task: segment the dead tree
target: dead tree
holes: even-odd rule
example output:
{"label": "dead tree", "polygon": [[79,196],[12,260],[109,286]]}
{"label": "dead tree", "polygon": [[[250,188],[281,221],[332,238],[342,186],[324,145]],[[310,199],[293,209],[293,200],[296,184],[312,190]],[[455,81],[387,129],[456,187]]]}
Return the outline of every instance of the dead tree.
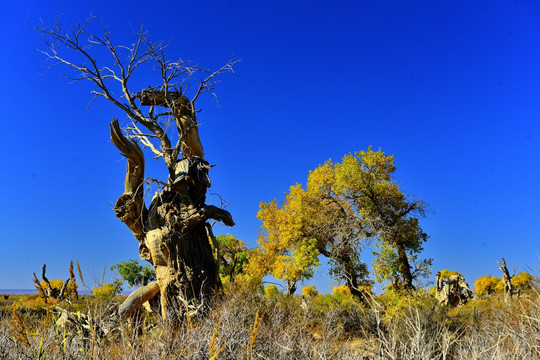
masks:
{"label": "dead tree", "polygon": [[67,287],[71,279],[71,278],[66,279],[63,283],[61,289],[56,288],[52,286],[49,280],[46,276],[46,264],[44,264],[42,268],[42,272],[41,276],[45,286],[40,283],[35,273],[33,273],[34,278],[33,280],[36,285],[35,287],[42,298],[47,302],[48,299],[64,300]]}
{"label": "dead tree", "polygon": [[507,266],[504,258],[501,258],[501,262],[499,263],[498,264],[499,268],[503,273],[503,277],[502,279],[504,287],[505,301],[510,301],[512,298],[514,294],[518,294],[519,297],[519,291],[516,291],[511,281],[513,276],[511,276],[507,268]]}
{"label": "dead tree", "polygon": [[457,274],[451,276],[447,279],[443,279],[440,272],[436,272],[436,297],[440,304],[441,304],[453,307],[460,305],[466,304],[469,300],[473,298],[473,293],[465,279],[461,274],[457,275]]}
{"label": "dead tree", "polygon": [[[195,312],[204,307],[208,298],[221,288],[216,260],[211,242],[212,235],[208,220],[218,220],[229,226],[234,225],[231,215],[221,208],[206,204],[206,193],[210,183],[208,172],[211,167],[204,157],[203,147],[199,137],[196,102],[201,94],[212,93],[219,75],[232,71],[237,60],[231,60],[215,72],[208,72],[181,59],[172,62],[164,53],[167,44],[151,42],[141,27],[132,46],[120,46],[113,43],[109,31],[103,27],[98,35],[89,29],[92,23],[90,18],[83,24],[74,25],[65,31],[58,19],[52,28],[43,23],[39,28],[47,48],[42,52],[52,64],[66,67],[72,72],[67,77],[74,81],[87,80],[94,85],[94,98],[105,98],[126,114],[130,122],[122,129],[116,119],[110,123],[111,141],[127,159],[127,170],[123,193],[116,202],[114,209],[117,217],[126,224],[138,241],[140,258],[154,265],[158,283],[142,287],[121,310],[122,314],[129,314],[141,305],[141,301],[150,299],[160,294],[162,318],[173,321],[180,319],[186,311]],[[145,177],[145,157],[141,145],[152,153],[155,158],[162,158],[168,171],[168,179],[161,181]],[[157,77],[156,81],[147,83],[148,88],[132,91],[129,86],[131,78],[136,71],[142,72],[149,64]],[[158,190],[147,208],[145,194],[151,186],[157,186]],[[104,50],[109,57],[106,63],[100,63],[94,55],[96,49],[98,54]]]}

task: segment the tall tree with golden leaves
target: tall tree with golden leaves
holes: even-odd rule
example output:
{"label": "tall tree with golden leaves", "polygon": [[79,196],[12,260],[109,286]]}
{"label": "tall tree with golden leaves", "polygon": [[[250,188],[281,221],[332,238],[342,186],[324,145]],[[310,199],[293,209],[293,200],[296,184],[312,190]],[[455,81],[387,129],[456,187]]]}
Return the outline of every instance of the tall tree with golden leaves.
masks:
{"label": "tall tree with golden leaves", "polygon": [[[376,270],[379,279],[391,281],[401,287],[412,288],[415,275],[421,274],[411,267],[410,258],[422,250],[421,244],[428,238],[422,230],[415,215],[423,216],[426,210],[423,202],[410,200],[399,188],[394,177],[394,157],[370,149],[346,156],[338,164],[330,160],[310,172],[305,189],[299,184],[292,186],[281,204],[274,200],[268,203],[262,202],[258,216],[262,223],[262,230],[259,240],[259,256],[254,256],[250,263],[250,269],[265,269],[274,276],[290,281],[298,281],[311,275],[318,264],[320,255],[329,259],[331,275],[339,281],[344,281],[353,295],[362,296],[361,289],[368,274],[368,266],[361,258],[361,252],[370,240],[376,239],[385,250],[385,255],[392,251],[396,256],[377,262]],[[383,254],[377,253],[379,260]]]}

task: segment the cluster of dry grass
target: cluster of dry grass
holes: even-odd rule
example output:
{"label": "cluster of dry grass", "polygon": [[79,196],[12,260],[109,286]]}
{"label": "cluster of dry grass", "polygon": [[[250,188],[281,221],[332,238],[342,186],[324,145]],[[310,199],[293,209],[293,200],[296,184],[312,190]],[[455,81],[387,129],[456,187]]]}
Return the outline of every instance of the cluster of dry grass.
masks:
{"label": "cluster of dry grass", "polygon": [[306,305],[301,298],[277,295],[269,298],[247,288],[236,288],[215,303],[211,311],[202,319],[188,319],[181,328],[173,329],[162,323],[153,315],[145,313],[138,322],[126,323],[109,335],[103,337],[99,330],[107,319],[108,310],[115,303],[86,298],[72,306],[71,310],[82,309],[89,317],[90,330],[57,325],[58,314],[52,309],[42,307],[31,309],[13,305],[20,303],[12,298],[0,305],[0,359],[250,359],[505,359],[540,359],[540,297],[537,291],[531,291],[508,305],[496,298],[475,301],[454,310],[440,307],[427,295],[376,297],[369,306],[360,304],[350,298],[326,295],[313,298]]}

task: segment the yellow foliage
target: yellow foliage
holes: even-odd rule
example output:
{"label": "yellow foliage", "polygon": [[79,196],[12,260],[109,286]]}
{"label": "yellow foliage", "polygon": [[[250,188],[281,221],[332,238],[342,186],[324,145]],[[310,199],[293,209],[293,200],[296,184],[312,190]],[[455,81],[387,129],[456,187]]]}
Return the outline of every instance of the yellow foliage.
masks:
{"label": "yellow foliage", "polygon": [[498,292],[504,292],[504,283],[501,278],[499,280],[496,284],[494,288],[494,292],[500,293]]}
{"label": "yellow foliage", "polygon": [[102,299],[109,299],[115,296],[118,291],[118,288],[116,287],[111,283],[107,283],[102,287],[95,287],[93,291],[94,297]]}
{"label": "yellow foliage", "polygon": [[310,285],[302,288],[302,296],[309,298],[314,297],[318,295],[318,292],[315,286],[316,285]]}
{"label": "yellow foliage", "polygon": [[433,309],[437,301],[434,297],[430,296],[425,292],[401,292],[393,290],[388,290],[387,292],[377,297],[378,302],[384,307],[384,317],[387,319],[391,319],[397,316],[406,316],[408,312],[411,308],[424,309]]}
{"label": "yellow foliage", "polygon": [[[54,280],[50,280],[51,287],[56,290],[60,291],[63,286],[63,280],[61,279],[58,279]],[[48,287],[46,282],[45,281],[41,281],[40,284],[43,289],[45,289]]]}
{"label": "yellow foliage", "polygon": [[344,284],[343,285],[337,286],[332,289],[332,294],[334,295],[338,294],[347,296],[351,295],[351,292],[348,286]]}
{"label": "yellow foliage", "polygon": [[483,276],[479,278],[474,282],[475,293],[479,295],[488,295],[492,293],[497,292],[503,289],[503,284],[501,279],[497,277],[487,276]]}
{"label": "yellow foliage", "polygon": [[21,308],[33,309],[37,309],[51,305],[57,304],[60,301],[56,299],[47,299],[47,301],[38,295],[21,295],[17,300],[16,307]]}
{"label": "yellow foliage", "polygon": [[462,275],[462,274],[456,271],[452,271],[445,269],[444,269],[440,271],[441,279],[448,281],[452,276],[457,275]]}
{"label": "yellow foliage", "polygon": [[522,272],[512,277],[511,282],[514,287],[521,288],[525,288],[527,289],[532,287],[532,285],[533,275],[530,274],[526,272]]}
{"label": "yellow foliage", "polygon": [[255,291],[261,293],[264,291],[262,284],[261,278],[257,277],[253,277],[247,274],[239,274],[234,278],[234,282],[232,283],[228,281],[228,278],[223,281],[223,288],[226,294],[232,293],[236,293],[244,291]]}
{"label": "yellow foliage", "polygon": [[[476,293],[480,295],[487,295],[504,291],[504,284],[501,278],[489,276],[482,276],[475,281],[474,285]],[[531,283],[533,276],[526,272],[521,272],[511,278],[512,285],[516,288],[526,289],[531,287]]]}
{"label": "yellow foliage", "polygon": [[283,294],[282,293],[274,284],[268,284],[264,289],[265,296],[269,298],[279,295]]}
{"label": "yellow foliage", "polygon": [[[55,280],[49,280],[51,287],[59,293],[64,285],[64,281],[61,279],[57,279]],[[70,296],[72,292],[72,286],[67,286],[64,295],[66,296]],[[47,283],[45,281],[41,281],[40,284],[42,288],[43,289],[47,289],[48,287]],[[76,284],[75,289],[79,288]]]}
{"label": "yellow foliage", "polygon": [[[362,262],[360,254],[362,248],[361,243],[368,235],[364,230],[370,228],[371,237],[377,237],[391,247],[400,246],[412,260],[414,254],[422,250],[421,245],[428,237],[422,232],[417,219],[411,216],[415,210],[423,211],[422,206],[410,203],[393,178],[395,168],[393,155],[387,155],[380,150],[369,150],[345,155],[340,163],[334,163],[330,159],[310,172],[305,187],[300,184],[291,186],[283,201],[261,202],[257,216],[262,223],[257,250],[250,254],[247,271],[250,275],[260,277],[268,275],[294,283],[310,278],[320,262],[319,255],[330,258],[330,274],[340,282],[352,276],[344,273],[346,267],[354,270],[355,281],[361,282],[367,275],[367,265]],[[392,264],[384,264],[379,267],[379,273],[387,272],[390,265],[399,273],[403,267],[403,257],[394,259]],[[338,248],[349,255],[344,257],[335,255]]]}

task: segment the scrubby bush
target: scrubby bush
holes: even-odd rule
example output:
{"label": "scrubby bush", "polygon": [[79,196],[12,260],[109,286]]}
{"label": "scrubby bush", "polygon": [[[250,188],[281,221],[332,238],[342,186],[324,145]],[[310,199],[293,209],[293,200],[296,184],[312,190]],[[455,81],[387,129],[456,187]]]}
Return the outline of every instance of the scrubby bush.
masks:
{"label": "scrubby bush", "polygon": [[302,296],[307,298],[311,298],[316,296],[319,294],[315,286],[316,285],[310,285],[302,288]]}
{"label": "scrubby bush", "polygon": [[375,297],[375,300],[382,309],[382,316],[387,320],[404,315],[410,308],[414,308],[421,309],[421,311],[431,311],[436,305],[438,301],[424,290],[420,290],[415,292],[400,291],[389,289],[385,293]]}
{"label": "scrubby bush", "polygon": [[479,295],[488,295],[493,293],[497,291],[502,285],[502,281],[500,278],[492,276],[483,276],[479,278],[474,282],[475,293]]}
{"label": "scrubby bush", "polygon": [[334,295],[338,295],[336,294],[347,296],[351,295],[351,292],[349,288],[345,285],[341,285],[337,286],[332,289],[332,294]]}
{"label": "scrubby bush", "polygon": [[53,306],[59,303],[59,299],[53,299],[49,298],[45,299],[37,294],[30,294],[24,295],[19,296],[17,301],[12,305],[20,309],[27,309],[35,311],[48,307]]}
{"label": "scrubby bush", "polygon": [[282,296],[283,294],[277,287],[277,286],[273,284],[269,284],[264,287],[264,295],[268,298],[272,298]]}
{"label": "scrubby bush", "polygon": [[[19,308],[14,316],[12,309],[0,313],[0,358],[12,359],[24,358],[153,359],[157,358],[216,359],[357,359],[381,360],[386,359],[540,359],[538,328],[540,317],[540,296],[534,289],[527,291],[510,303],[499,301],[499,294],[452,309],[438,305],[436,300],[423,292],[391,292],[371,298],[366,305],[349,295],[339,293],[314,296],[311,301],[303,303],[300,296],[280,296],[276,288],[266,287],[272,298],[259,292],[257,288],[242,285],[235,281],[226,294],[215,298],[204,318],[193,318],[178,328],[171,328],[152,314],[144,315],[144,321],[120,323],[118,330],[105,335],[100,331],[110,318],[110,307],[114,302],[86,297],[64,307],[73,313],[89,314],[89,329],[82,331],[77,328],[55,326],[60,315],[53,310],[42,311]],[[14,303],[21,304],[39,297],[25,295]],[[96,292],[104,291],[115,287],[108,284]]]}
{"label": "scrubby bush", "polygon": [[[475,289],[475,293],[479,295],[489,295],[498,292],[504,292],[504,284],[501,278],[496,277],[492,276],[482,276],[475,281],[474,285]],[[525,271],[511,277],[511,282],[516,290],[524,290],[531,289],[532,287],[533,276]]]}
{"label": "scrubby bush", "polygon": [[118,283],[106,283],[101,287],[97,287],[93,289],[93,293],[94,297],[99,299],[106,300],[110,300],[120,292],[120,287]]}
{"label": "scrubby bush", "polygon": [[519,289],[531,289],[532,287],[533,275],[530,274],[526,272],[522,272],[512,277],[511,282],[513,286]]}
{"label": "scrubby bush", "polygon": [[[51,287],[56,294],[60,294],[61,291],[64,285],[64,281],[61,279],[57,279],[55,280],[49,280]],[[76,284],[73,286],[66,286],[65,290],[64,291],[64,297],[72,297],[75,289],[75,292],[78,287]],[[40,283],[41,289],[47,289],[48,285],[45,281],[41,281]],[[36,289],[39,287],[35,285]]]}

